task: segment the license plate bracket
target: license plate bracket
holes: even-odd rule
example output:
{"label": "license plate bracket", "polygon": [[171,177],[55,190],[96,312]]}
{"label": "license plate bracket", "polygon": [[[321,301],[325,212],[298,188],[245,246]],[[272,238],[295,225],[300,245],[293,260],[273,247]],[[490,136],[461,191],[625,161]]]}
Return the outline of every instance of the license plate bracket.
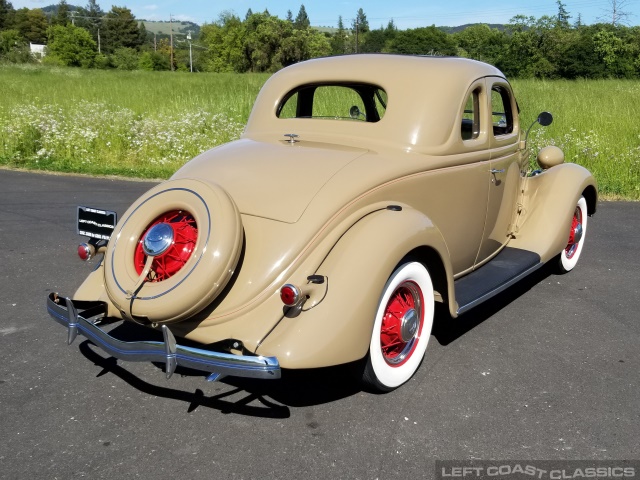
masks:
{"label": "license plate bracket", "polygon": [[109,240],[110,237],[117,223],[117,213],[112,211],[83,206],[77,206],[77,234],[100,240]]}

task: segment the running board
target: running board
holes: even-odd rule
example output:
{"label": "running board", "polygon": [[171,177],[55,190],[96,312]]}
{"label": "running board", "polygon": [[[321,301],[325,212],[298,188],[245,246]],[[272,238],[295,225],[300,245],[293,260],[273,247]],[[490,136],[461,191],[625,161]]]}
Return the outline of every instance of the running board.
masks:
{"label": "running board", "polygon": [[486,264],[454,282],[456,301],[458,306],[457,313],[461,314],[496,295],[534,271],[543,266],[539,255],[530,251],[509,247],[505,247],[502,251]]}

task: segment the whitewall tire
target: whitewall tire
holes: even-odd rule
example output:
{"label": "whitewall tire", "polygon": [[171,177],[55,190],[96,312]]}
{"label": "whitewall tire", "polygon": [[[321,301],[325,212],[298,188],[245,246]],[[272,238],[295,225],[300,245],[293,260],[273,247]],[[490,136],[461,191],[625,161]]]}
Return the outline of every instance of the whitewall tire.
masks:
{"label": "whitewall tire", "polygon": [[567,245],[563,251],[559,254],[558,266],[561,273],[565,273],[570,271],[576,266],[582,251],[587,230],[587,206],[585,198],[581,197],[578,201],[572,218],[572,222]]}
{"label": "whitewall tire", "polygon": [[420,366],[428,344],[433,324],[434,312],[434,297],[432,280],[426,268],[419,262],[409,262],[398,267],[387,281],[378,305],[371,337],[369,353],[363,376],[363,383],[368,389],[385,392],[393,390],[408,381]]}

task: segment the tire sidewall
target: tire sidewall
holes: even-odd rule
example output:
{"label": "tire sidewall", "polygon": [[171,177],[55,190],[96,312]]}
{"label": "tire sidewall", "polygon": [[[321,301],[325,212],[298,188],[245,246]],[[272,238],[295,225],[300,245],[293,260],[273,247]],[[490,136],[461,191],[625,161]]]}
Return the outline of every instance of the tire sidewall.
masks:
{"label": "tire sidewall", "polygon": [[[378,304],[370,344],[368,366],[375,376],[382,390],[390,390],[398,387],[410,379],[421,364],[423,358],[427,348],[433,324],[434,312],[434,302],[433,285],[429,274],[423,265],[417,262],[410,262],[402,265],[396,269],[387,282]],[[422,326],[415,346],[408,359],[398,366],[391,366],[384,358],[381,348],[380,335],[383,318],[387,304],[391,296],[399,286],[406,281],[411,281],[418,285],[421,291],[423,299],[422,312]]]}
{"label": "tire sidewall", "polygon": [[[566,251],[566,248],[561,251],[559,258],[559,267],[562,272],[569,272],[576,266],[582,251],[587,231],[587,221],[588,217],[587,212],[587,204],[584,197],[580,197],[575,207],[580,209],[582,226],[583,231],[582,236],[573,255],[569,258]],[[573,213],[571,218],[573,219]]]}

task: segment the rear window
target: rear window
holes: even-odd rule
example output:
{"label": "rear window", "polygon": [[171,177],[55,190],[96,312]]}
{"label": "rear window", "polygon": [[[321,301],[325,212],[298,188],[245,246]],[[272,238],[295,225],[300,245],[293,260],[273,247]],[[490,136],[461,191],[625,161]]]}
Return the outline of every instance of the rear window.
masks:
{"label": "rear window", "polygon": [[387,107],[387,95],[385,91],[375,85],[347,84],[323,84],[319,85],[306,85],[297,88],[286,95],[277,110],[277,116],[284,119],[297,118],[305,118],[339,120],[367,122],[377,122],[382,119]]}

